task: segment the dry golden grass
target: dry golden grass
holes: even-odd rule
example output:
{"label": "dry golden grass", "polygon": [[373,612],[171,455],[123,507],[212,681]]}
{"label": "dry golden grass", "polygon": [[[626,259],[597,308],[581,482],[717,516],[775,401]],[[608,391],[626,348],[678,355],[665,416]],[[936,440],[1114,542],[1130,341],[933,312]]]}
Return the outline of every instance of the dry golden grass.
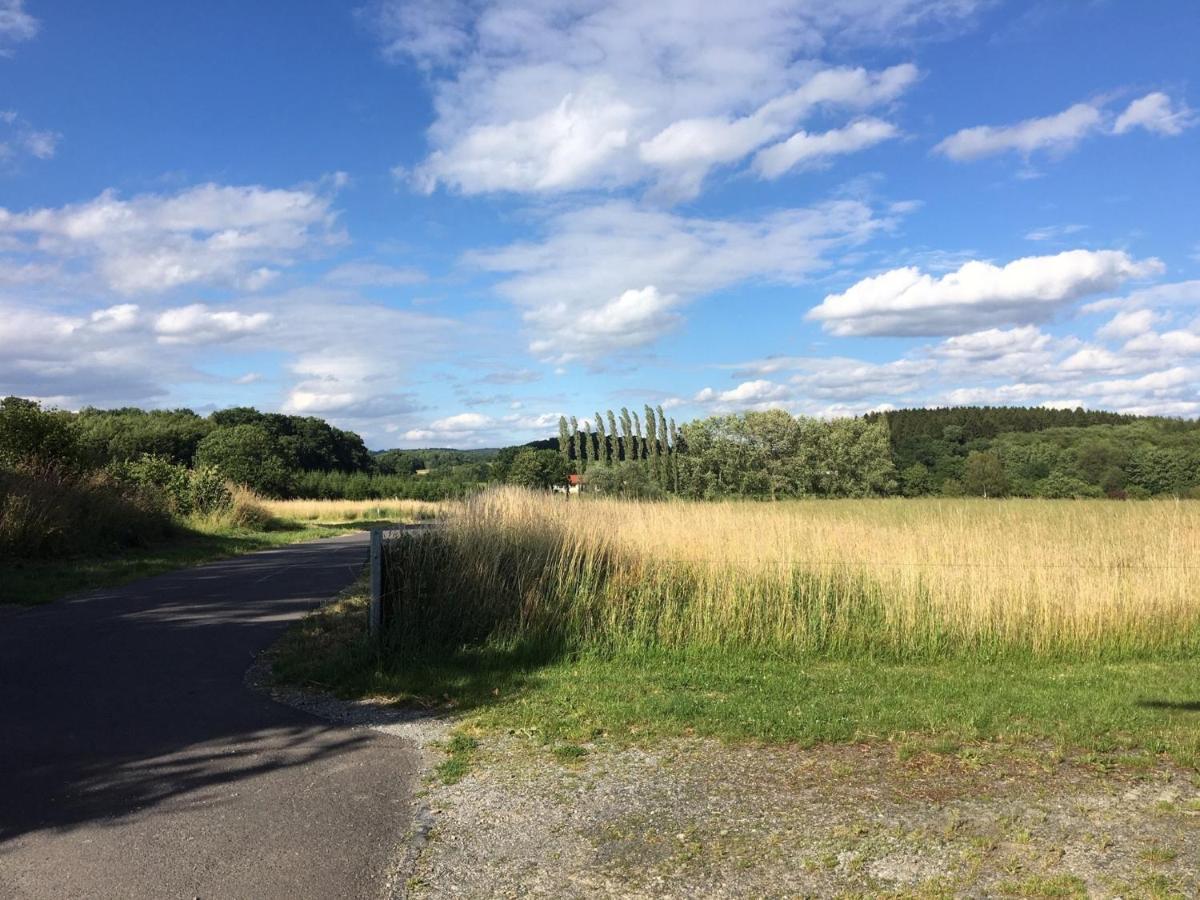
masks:
{"label": "dry golden grass", "polygon": [[286,520],[317,523],[339,523],[365,521],[415,522],[435,519],[442,515],[447,505],[419,500],[392,499],[388,500],[259,500],[272,516]]}
{"label": "dry golden grass", "polygon": [[778,503],[641,503],[600,498],[571,499],[507,489],[487,493],[460,506],[440,533],[397,542],[398,563],[419,578],[421,597],[440,608],[425,615],[423,628],[440,627],[451,638],[474,638],[498,632],[565,637],[572,642],[665,647],[752,646],[804,651],[909,656],[952,652],[1118,655],[1200,650],[1200,503],[943,499],[819,500]]}

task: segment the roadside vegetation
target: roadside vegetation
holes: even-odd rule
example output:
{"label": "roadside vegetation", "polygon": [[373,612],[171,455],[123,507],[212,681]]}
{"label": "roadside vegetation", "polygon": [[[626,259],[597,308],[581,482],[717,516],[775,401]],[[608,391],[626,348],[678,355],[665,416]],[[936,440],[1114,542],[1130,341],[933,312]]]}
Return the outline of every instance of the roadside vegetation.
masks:
{"label": "roadside vegetation", "polygon": [[42,409],[30,401],[10,397],[0,402],[0,603],[40,603],[77,589],[108,585],[185,565],[360,528],[372,521],[412,521],[437,515],[438,505],[412,501],[348,501],[332,506],[313,501],[302,507],[266,499],[234,480],[216,464],[201,462],[189,467],[164,456],[150,454],[98,464],[93,450],[67,415]]}
{"label": "roadside vegetation", "polygon": [[378,646],[365,637],[364,601],[351,598],[311,617],[282,644],[275,666],[283,679],[467,713],[480,724],[534,735],[550,744],[606,740],[633,743],[671,734],[804,743],[889,739],[924,747],[983,741],[1042,742],[1099,753],[1162,752],[1191,767],[1200,764],[1200,732],[1194,687],[1200,677],[1200,602],[1191,561],[1200,558],[1200,506],[1175,500],[1137,504],[966,499],[815,501],[763,504],[646,503],[593,498],[567,503],[539,493],[508,489],[486,494],[451,511],[445,527],[388,542],[389,631]]}

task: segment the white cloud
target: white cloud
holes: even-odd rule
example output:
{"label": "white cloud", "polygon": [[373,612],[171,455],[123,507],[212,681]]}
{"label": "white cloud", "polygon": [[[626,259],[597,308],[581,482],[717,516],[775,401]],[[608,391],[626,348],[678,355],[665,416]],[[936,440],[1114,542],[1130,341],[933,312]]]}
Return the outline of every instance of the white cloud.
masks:
{"label": "white cloud", "polygon": [[[826,257],[838,249],[859,243],[888,223],[875,217],[869,207],[857,201],[836,201],[809,208],[783,210],[755,220],[689,218],[616,201],[560,214],[548,222],[547,235],[541,242],[520,242],[498,250],[473,254],[471,259],[485,269],[511,274],[498,288],[520,308],[531,331],[531,347],[538,356],[553,360],[583,359],[595,361],[643,346],[679,323],[678,312],[689,300],[751,279],[795,285],[829,264]],[[630,328],[621,335],[612,330],[622,322]]]}
{"label": "white cloud", "polygon": [[497,191],[547,192],[656,182],[658,194],[674,198],[694,195],[711,166],[737,162],[764,144],[786,138],[806,116],[887,103],[903,92],[917,76],[913,65],[900,65],[876,74],[849,68],[825,69],[815,58],[832,44],[889,43],[970,20],[978,0],[888,0],[867,4],[860,0],[757,0],[736,4],[579,0],[558,4],[521,0],[468,3],[392,0],[373,5],[371,16],[390,59],[413,59],[433,81],[436,118],[428,134],[433,152],[410,173],[425,191],[441,185],[466,193]]}
{"label": "white cloud", "polygon": [[325,275],[325,281],[334,285],[352,287],[396,287],[419,283],[426,279],[425,273],[413,268],[398,267],[362,260],[358,260],[336,266]]}
{"label": "white cloud", "polygon": [[1088,103],[1078,103],[1058,114],[1045,117],[1028,119],[1011,126],[978,126],[961,130],[941,141],[934,149],[955,161],[967,161],[1010,151],[1016,151],[1026,156],[1040,150],[1062,153],[1071,150],[1086,136],[1103,128],[1104,116],[1098,106]]}
{"label": "white cloud", "polygon": [[1047,226],[1035,229],[1025,234],[1025,239],[1032,241],[1056,241],[1084,230],[1087,226],[1076,224],[1067,224],[1063,225]]}
{"label": "white cloud", "polygon": [[758,152],[754,159],[754,168],[762,177],[775,178],[800,165],[818,163],[833,156],[856,152],[897,136],[898,130],[890,123],[874,118],[864,118],[856,121],[842,128],[816,134],[800,131],[787,140]]}
{"label": "white cloud", "polygon": [[790,399],[793,392],[786,386],[762,378],[742,383],[731,389],[723,391],[717,391],[711,388],[704,388],[695,395],[694,402],[711,408],[716,411],[749,410],[762,410],[780,406],[786,400]]}
{"label": "white cloud", "polygon": [[1156,134],[1168,136],[1175,136],[1196,123],[1196,115],[1185,103],[1174,104],[1166,94],[1159,92],[1154,92],[1131,102],[1114,124],[1113,132],[1118,135],[1139,127]]}
{"label": "white cloud", "polygon": [[683,318],[673,310],[680,302],[678,295],[662,295],[653,284],[640,289],[630,289],[598,306],[580,311],[562,302],[529,310],[525,319],[540,336],[530,342],[530,353],[558,365],[577,359],[596,359],[649,344],[681,323]]}
{"label": "white cloud", "polygon": [[40,22],[24,10],[24,0],[0,0],[0,56],[11,55],[13,45],[32,39],[38,32]]}
{"label": "white cloud", "polygon": [[126,303],[93,311],[90,316],[90,321],[95,329],[102,331],[125,331],[138,325],[140,309],[138,305]]}
{"label": "white cloud", "polygon": [[263,329],[270,321],[271,315],[265,312],[245,313],[234,310],[212,310],[206,304],[199,303],[164,311],[155,318],[154,328],[160,343],[205,343],[224,340]]}
{"label": "white cloud", "polygon": [[308,189],[288,190],[206,184],[171,195],[143,194],[125,201],[109,190],[88,202],[16,213],[0,208],[0,236],[14,236],[30,256],[89,263],[109,289],[127,295],[167,291],[184,286],[206,284],[228,285],[250,290],[262,288],[275,274],[271,266],[288,266],[299,258],[340,241],[329,197]]}
{"label": "white cloud", "polygon": [[936,279],[914,267],[901,268],[861,280],[842,293],[828,295],[807,317],[821,322],[826,331],[839,335],[954,335],[991,326],[1045,321],[1063,306],[1089,294],[1110,290],[1128,279],[1149,277],[1164,270],[1158,259],[1135,261],[1122,251],[1096,251],[1074,250],[1055,255],[1017,259],[1002,267],[983,261],[968,262],[956,271]]}
{"label": "white cloud", "polygon": [[1122,135],[1137,126],[1164,136],[1176,135],[1195,123],[1196,117],[1185,103],[1174,104],[1165,93],[1155,92],[1134,101],[1113,121],[1112,113],[1103,101],[1082,102],[1054,115],[1030,119],[1008,126],[979,126],[963,129],[941,141],[933,149],[956,161],[971,161],[984,157],[1014,151],[1027,158],[1040,151],[1061,155],[1073,150],[1082,140],[1094,134]]}
{"label": "white cloud", "polygon": [[[0,163],[13,164],[26,157],[44,161],[54,157],[62,137],[59,133],[49,130],[35,128],[29,121],[13,110],[2,110],[0,114]],[[0,49],[4,45],[0,37]],[[0,8],[0,16],[4,10]]]}
{"label": "white cloud", "polygon": [[1126,339],[1140,335],[1150,331],[1161,319],[1160,314],[1150,309],[1139,309],[1120,312],[1096,332],[1098,337],[1106,339]]}

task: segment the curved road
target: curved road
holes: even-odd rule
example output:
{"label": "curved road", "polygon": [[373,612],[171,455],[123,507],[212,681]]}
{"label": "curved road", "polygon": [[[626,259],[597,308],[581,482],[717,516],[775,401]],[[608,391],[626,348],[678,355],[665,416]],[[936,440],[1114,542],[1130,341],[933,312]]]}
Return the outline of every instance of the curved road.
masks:
{"label": "curved road", "polygon": [[333,724],[274,702],[244,686],[243,678],[254,657],[298,617],[348,584],[366,561],[367,536],[360,534],[272,550],[176,572],[33,609],[0,608],[0,898],[343,898],[380,896],[408,823],[417,764],[415,750],[397,738]]}

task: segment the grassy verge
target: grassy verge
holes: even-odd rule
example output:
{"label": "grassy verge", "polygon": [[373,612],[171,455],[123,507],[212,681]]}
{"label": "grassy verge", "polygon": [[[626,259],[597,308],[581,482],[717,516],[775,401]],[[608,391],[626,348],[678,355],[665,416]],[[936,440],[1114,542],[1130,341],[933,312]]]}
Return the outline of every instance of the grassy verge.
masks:
{"label": "grassy verge", "polygon": [[265,529],[247,529],[181,530],[177,538],[153,546],[127,551],[120,555],[73,557],[43,560],[0,560],[0,603],[23,605],[41,604],[77,591],[115,586],[140,578],[286,544],[339,535],[385,523],[365,521],[323,523],[280,521]]}
{"label": "grassy verge", "polygon": [[878,740],[894,741],[898,753],[922,750],[953,752],[987,741],[1021,748],[1052,744],[1065,750],[1096,754],[1097,763],[1128,762],[1139,754],[1165,754],[1186,767],[1200,767],[1200,661],[1184,659],[1110,662],[959,658],[913,663],[832,660],[743,652],[675,652],[555,654],[493,647],[445,654],[434,659],[379,652],[364,636],[366,594],[360,589],[302,621],[277,648],[275,672],[283,681],[319,687],[346,696],[369,696],[461,713],[473,727],[523,732],[549,744],[597,741],[636,743],[674,735],[708,736],[735,741],[817,743]]}

